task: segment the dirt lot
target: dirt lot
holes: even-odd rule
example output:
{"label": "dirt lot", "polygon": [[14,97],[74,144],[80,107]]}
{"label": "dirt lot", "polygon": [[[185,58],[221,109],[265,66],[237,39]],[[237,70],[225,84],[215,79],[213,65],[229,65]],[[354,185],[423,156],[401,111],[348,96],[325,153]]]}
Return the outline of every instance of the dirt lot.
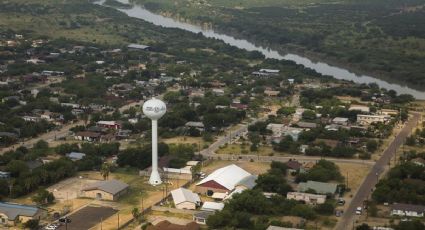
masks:
{"label": "dirt lot", "polygon": [[69,218],[71,219],[71,223],[67,224],[67,227],[63,226],[57,229],[64,230],[66,229],[71,230],[78,230],[89,229],[91,228],[100,222],[115,214],[118,211],[109,207],[104,207],[88,206],[70,215]]}
{"label": "dirt lot", "polygon": [[56,200],[60,202],[73,199],[78,198],[81,190],[84,187],[89,184],[96,182],[96,180],[84,178],[74,177],[67,179],[59,182],[47,188],[48,191],[53,192],[54,196],[55,196]]}
{"label": "dirt lot", "polygon": [[336,163],[338,166],[342,175],[346,178],[348,177],[348,185],[350,189],[351,187],[351,193],[357,190],[360,185],[363,181],[363,180],[369,172],[371,168],[371,166],[366,164],[364,165],[357,164],[343,163]]}

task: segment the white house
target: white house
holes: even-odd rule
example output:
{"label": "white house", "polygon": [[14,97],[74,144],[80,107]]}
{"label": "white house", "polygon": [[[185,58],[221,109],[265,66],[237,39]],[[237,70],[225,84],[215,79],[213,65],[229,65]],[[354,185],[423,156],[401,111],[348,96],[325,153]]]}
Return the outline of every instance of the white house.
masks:
{"label": "white house", "polygon": [[405,204],[393,204],[391,208],[391,215],[401,216],[414,217],[423,217],[424,215],[425,210],[425,206],[421,205]]}
{"label": "white house", "polygon": [[171,193],[175,206],[178,209],[186,209],[195,210],[197,206],[199,206],[201,202],[201,201],[198,195],[187,189],[183,188],[177,188],[179,189],[172,190]]}
{"label": "white house", "polygon": [[351,105],[349,109],[349,111],[360,111],[365,113],[369,113],[370,111],[370,110],[369,106],[363,105]]}
{"label": "white house", "polygon": [[344,125],[348,125],[349,118],[348,120],[348,118],[340,117],[335,117],[332,121],[333,124]]}
{"label": "white house", "polygon": [[368,115],[358,114],[357,117],[357,123],[360,125],[371,125],[369,124],[380,122],[385,123],[391,119],[392,118],[388,115]]}
{"label": "white house", "polygon": [[307,204],[312,204],[316,205],[317,204],[321,204],[325,203],[326,199],[326,195],[320,195],[308,193],[296,192],[288,192],[287,195],[287,199],[291,199],[299,201],[303,201]]}
{"label": "white house", "polygon": [[87,155],[84,153],[76,152],[72,152],[66,155],[66,156],[73,161],[76,161],[81,160]]}

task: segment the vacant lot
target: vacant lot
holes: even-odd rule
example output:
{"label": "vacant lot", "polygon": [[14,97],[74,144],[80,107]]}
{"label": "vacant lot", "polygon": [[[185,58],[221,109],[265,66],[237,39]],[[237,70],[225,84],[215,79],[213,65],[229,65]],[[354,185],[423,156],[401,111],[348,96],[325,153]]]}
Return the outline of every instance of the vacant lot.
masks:
{"label": "vacant lot", "polygon": [[58,229],[66,230],[64,229],[73,230],[78,230],[89,229],[111,216],[115,214],[118,211],[109,207],[102,207],[88,206],[76,212],[69,216],[70,220],[71,218],[71,223],[67,224],[67,226],[62,226]]}
{"label": "vacant lot", "polygon": [[61,202],[64,201],[74,199],[79,197],[80,192],[82,188],[89,184],[96,182],[97,180],[90,179],[77,177],[73,177],[59,182],[47,188],[48,191],[53,192],[54,195],[56,200]]}

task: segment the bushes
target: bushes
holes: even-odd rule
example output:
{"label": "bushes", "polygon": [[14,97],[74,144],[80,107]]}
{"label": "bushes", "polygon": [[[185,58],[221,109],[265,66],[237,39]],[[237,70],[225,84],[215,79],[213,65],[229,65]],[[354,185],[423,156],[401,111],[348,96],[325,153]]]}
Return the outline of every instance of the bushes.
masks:
{"label": "bushes", "polygon": [[316,217],[315,211],[307,205],[298,203],[297,201],[292,200],[288,200],[281,196],[275,196],[270,199],[267,199],[260,190],[254,189],[256,190],[246,190],[239,194],[234,195],[225,205],[224,209],[210,216],[207,221],[208,226],[213,229],[235,228],[250,229],[263,229],[259,226],[267,226],[270,224],[267,218],[255,218],[254,215],[268,216],[279,215],[296,215],[310,220]]}

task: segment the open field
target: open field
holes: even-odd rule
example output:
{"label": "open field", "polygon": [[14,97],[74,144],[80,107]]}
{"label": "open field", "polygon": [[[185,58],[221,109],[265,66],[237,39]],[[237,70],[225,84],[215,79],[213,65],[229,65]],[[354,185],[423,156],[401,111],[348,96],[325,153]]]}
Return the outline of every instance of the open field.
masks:
{"label": "open field", "polygon": [[204,147],[212,143],[208,142],[205,142],[202,137],[195,137],[183,136],[179,136],[177,137],[169,138],[159,140],[164,142],[167,144],[188,144],[192,145],[197,146],[197,148],[203,149]]}

